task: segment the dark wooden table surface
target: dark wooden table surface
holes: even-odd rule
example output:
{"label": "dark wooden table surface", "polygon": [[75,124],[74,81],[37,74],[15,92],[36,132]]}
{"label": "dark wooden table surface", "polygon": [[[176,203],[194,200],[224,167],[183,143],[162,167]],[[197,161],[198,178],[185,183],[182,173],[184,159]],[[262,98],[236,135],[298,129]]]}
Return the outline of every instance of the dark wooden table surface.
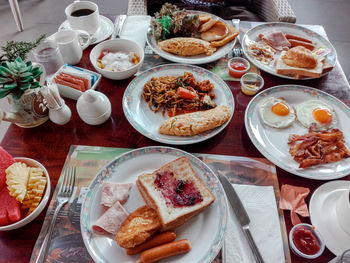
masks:
{"label": "dark wooden table surface", "polygon": [[[72,112],[72,119],[67,125],[60,126],[48,121],[39,127],[28,129],[24,129],[12,124],[9,128],[1,144],[6,150],[14,156],[23,156],[35,159],[44,164],[50,175],[52,187],[54,190],[67,154],[71,144],[132,148],[156,145],[163,145],[139,134],[127,121],[122,111],[122,98],[124,91],[131,79],[120,81],[114,81],[103,78],[97,89],[107,95],[112,104],[112,114],[110,119],[102,125],[96,126],[89,126],[80,119],[76,111],[76,100],[65,99]],[[252,97],[241,94],[239,82],[228,82],[235,99],[236,108],[232,120],[220,134],[206,141],[197,144],[177,147],[183,150],[194,153],[205,153],[253,157],[263,157],[250,141],[244,126],[244,117],[245,109]],[[46,208],[35,220],[26,226],[19,229],[6,232],[0,232],[0,262],[28,262],[30,258],[34,245],[39,233],[46,213]],[[299,84],[319,88],[343,100],[346,104],[350,105],[350,88],[338,63],[334,70],[329,74],[321,79],[308,81],[291,81],[273,76],[269,74],[262,72],[265,82],[264,88],[284,84]],[[288,184],[299,186],[309,187],[311,192],[306,201],[309,202],[312,192],[326,181],[311,180],[299,177],[277,168],[279,184]],[[87,49],[79,66],[93,70],[89,57],[90,49]],[[327,262],[335,257],[327,248],[322,256],[313,262]],[[289,213],[284,212],[288,232],[292,226]],[[292,262],[306,262],[302,258],[292,255]],[[309,218],[302,218],[302,222],[309,222]],[[350,175],[342,179],[350,180]]]}

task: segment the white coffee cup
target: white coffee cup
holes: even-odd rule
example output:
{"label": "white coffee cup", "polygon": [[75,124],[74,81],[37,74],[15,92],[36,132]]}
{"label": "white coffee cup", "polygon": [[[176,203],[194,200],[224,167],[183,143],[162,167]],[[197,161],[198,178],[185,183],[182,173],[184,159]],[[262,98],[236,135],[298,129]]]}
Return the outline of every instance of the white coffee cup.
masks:
{"label": "white coffee cup", "polygon": [[[99,26],[99,12],[98,7],[95,3],[88,1],[76,1],[66,7],[65,11],[69,24],[72,29],[80,30],[84,30],[86,31],[91,35],[95,33]],[[74,11],[75,12],[79,10],[81,11],[84,10],[90,10],[93,12],[92,13],[84,15],[74,15]]]}
{"label": "white coffee cup", "polygon": [[82,56],[83,50],[89,46],[91,42],[90,36],[88,32],[81,30],[65,30],[56,33],[49,37],[51,38],[57,45],[63,58],[63,62],[73,65],[79,63]]}
{"label": "white coffee cup", "polygon": [[350,189],[347,189],[341,194],[339,198],[336,202],[336,212],[338,221],[341,227],[346,233],[350,235],[350,199],[349,201],[350,195]]}

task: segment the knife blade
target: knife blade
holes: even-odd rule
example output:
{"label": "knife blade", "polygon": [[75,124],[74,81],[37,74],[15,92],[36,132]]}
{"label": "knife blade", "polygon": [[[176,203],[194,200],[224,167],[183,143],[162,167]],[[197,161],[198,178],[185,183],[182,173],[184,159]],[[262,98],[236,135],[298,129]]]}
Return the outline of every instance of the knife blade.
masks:
{"label": "knife blade", "polygon": [[239,222],[251,248],[256,261],[256,262],[261,263],[265,262],[264,261],[260,253],[250,232],[249,227],[250,220],[248,215],[240,199],[235,190],[231,184],[225,176],[219,173],[218,172],[219,178],[219,179],[224,189],[231,206]]}
{"label": "knife blade", "polygon": [[127,16],[125,15],[118,15],[120,16],[116,17],[114,25],[115,25],[115,28],[113,33],[111,39],[118,38],[119,38],[123,28],[123,26]]}

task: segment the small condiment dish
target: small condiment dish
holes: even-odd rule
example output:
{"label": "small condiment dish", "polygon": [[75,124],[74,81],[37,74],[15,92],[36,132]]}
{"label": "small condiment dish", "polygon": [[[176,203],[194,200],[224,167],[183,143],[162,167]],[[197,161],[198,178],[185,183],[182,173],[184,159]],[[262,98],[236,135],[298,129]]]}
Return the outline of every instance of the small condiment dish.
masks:
{"label": "small condiment dish", "polygon": [[[308,259],[314,259],[320,256],[323,252],[325,248],[325,244],[320,234],[315,228],[315,227],[309,224],[302,223],[294,226],[291,230],[289,234],[289,242],[292,252],[298,256]],[[297,247],[294,242],[293,236],[296,231],[301,229],[302,228],[303,228],[310,231],[317,240],[319,246],[319,250],[316,253],[312,254],[306,254],[301,251]]]}
{"label": "small condiment dish", "polygon": [[81,119],[86,123],[90,125],[98,125],[104,123],[110,117],[111,113],[111,104],[107,96],[100,92],[92,90],[88,90],[78,99],[76,107],[77,107],[77,111]]}
{"label": "small condiment dish", "polygon": [[0,231],[4,231],[13,230],[22,227],[26,225],[32,221],[42,212],[46,205],[49,199],[51,190],[51,186],[49,174],[45,167],[39,162],[33,159],[24,157],[14,157],[15,161],[24,163],[31,167],[38,167],[42,169],[43,169],[45,177],[46,177],[47,181],[45,189],[45,192],[39,204],[34,211],[20,220],[16,222],[9,225],[1,226],[0,227]]}
{"label": "small condiment dish", "polygon": [[[228,62],[228,65],[229,73],[232,77],[236,78],[240,78],[246,73],[250,70],[250,65],[249,61],[241,57],[233,57],[235,58],[231,58]],[[244,69],[241,70],[233,67],[233,64],[236,64],[234,63],[243,64],[244,68]]]}
{"label": "small condiment dish", "polygon": [[[144,50],[135,42],[130,40],[124,39],[113,39],[102,42],[94,47],[91,51],[90,56],[90,60],[95,69],[101,74],[105,77],[110,79],[119,80],[126,79],[132,76],[138,71],[142,64],[144,59]],[[130,68],[126,70],[122,71],[112,71],[101,68],[97,66],[97,59],[99,58],[102,51],[117,52],[119,51],[128,53],[131,52],[135,52],[140,59],[138,63]]]}
{"label": "small condiment dish", "polygon": [[254,95],[260,91],[263,88],[264,84],[264,79],[259,75],[255,73],[245,73],[240,80],[241,84],[241,91],[246,95],[250,95],[250,96]]}

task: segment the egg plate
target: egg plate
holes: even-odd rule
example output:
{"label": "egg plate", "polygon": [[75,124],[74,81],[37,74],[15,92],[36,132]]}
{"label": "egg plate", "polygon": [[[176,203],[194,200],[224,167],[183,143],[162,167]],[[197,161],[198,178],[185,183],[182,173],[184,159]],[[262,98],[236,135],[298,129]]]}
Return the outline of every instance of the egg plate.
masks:
{"label": "egg plate", "polygon": [[308,133],[308,129],[303,126],[296,120],[291,126],[284,129],[278,129],[267,126],[261,120],[258,108],[259,104],[268,97],[283,98],[293,107],[306,101],[311,100],[319,100],[325,103],[334,109],[335,116],[337,121],[334,126],[342,131],[344,135],[346,148],[350,149],[350,122],[348,121],[350,117],[350,108],[333,96],[325,92],[309,87],[297,85],[283,85],[274,87],[264,90],[255,96],[248,105],[245,114],[245,126],[248,134],[251,140],[258,150],[268,159],[276,165],[285,170],[293,174],[310,179],[324,180],[328,180],[340,178],[346,176],[350,173],[350,163],[349,159],[344,159],[338,162],[323,164],[304,169],[298,168],[299,164],[293,160],[293,157],[289,154],[288,137],[292,134],[298,134],[300,135]]}

